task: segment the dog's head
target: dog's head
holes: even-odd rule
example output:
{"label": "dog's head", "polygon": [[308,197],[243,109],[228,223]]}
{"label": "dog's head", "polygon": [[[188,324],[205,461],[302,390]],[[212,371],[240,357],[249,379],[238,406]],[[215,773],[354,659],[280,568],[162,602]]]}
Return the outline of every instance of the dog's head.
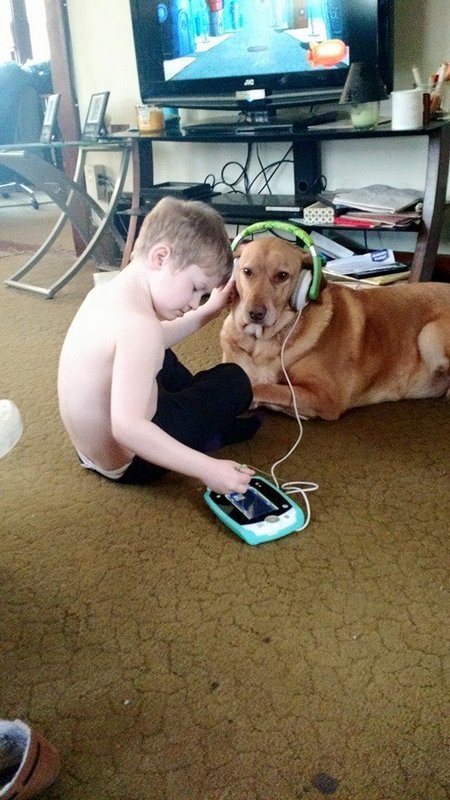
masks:
{"label": "dog's head", "polygon": [[297,246],[278,237],[270,236],[259,238],[239,246],[235,253],[235,272],[237,296],[233,311],[237,324],[247,329],[249,333],[261,334],[263,329],[272,327],[291,310],[290,301],[298,281],[301,270],[312,266],[312,259],[310,255]]}

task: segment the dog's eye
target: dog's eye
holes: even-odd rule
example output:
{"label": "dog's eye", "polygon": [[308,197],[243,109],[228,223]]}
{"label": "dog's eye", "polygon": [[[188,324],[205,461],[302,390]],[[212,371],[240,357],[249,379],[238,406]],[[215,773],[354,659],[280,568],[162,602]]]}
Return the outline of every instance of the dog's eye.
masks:
{"label": "dog's eye", "polygon": [[253,273],[251,269],[249,268],[243,268],[242,272],[248,277],[250,277]]}
{"label": "dog's eye", "polygon": [[284,282],[288,280],[290,276],[288,272],[284,271],[281,271],[276,274],[274,279],[276,283],[280,283]]}

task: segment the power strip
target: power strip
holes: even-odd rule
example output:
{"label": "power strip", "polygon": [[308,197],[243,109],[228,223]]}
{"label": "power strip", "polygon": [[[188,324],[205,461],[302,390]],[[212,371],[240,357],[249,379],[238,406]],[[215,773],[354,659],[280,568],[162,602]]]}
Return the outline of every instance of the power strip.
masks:
{"label": "power strip", "polygon": [[105,165],[97,164],[87,164],[84,168],[86,187],[87,193],[95,200],[103,202],[108,202],[108,193],[106,169]]}

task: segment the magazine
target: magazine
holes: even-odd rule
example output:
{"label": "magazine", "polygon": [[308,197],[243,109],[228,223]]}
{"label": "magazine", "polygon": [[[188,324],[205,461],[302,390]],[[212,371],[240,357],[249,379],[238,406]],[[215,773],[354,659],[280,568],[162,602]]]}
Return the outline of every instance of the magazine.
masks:
{"label": "magazine", "polygon": [[326,264],[327,269],[337,273],[359,277],[370,274],[379,274],[385,272],[389,267],[389,271],[398,271],[396,259],[393,250],[384,248],[370,251],[364,254],[338,258],[329,260]]}
{"label": "magazine", "polygon": [[402,189],[397,188],[387,185],[376,184],[352,190],[339,191],[333,195],[332,205],[357,209],[365,211],[376,211],[392,213],[397,213],[418,203],[423,200],[423,192],[413,189],[406,188]]}

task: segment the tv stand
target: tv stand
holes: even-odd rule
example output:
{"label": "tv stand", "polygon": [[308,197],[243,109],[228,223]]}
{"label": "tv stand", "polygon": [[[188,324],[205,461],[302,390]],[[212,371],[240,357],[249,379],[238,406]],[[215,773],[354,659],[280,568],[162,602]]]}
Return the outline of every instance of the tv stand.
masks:
{"label": "tv stand", "polygon": [[[369,158],[371,141],[393,138],[425,137],[428,142],[427,167],[424,193],[422,219],[417,227],[417,241],[411,264],[411,281],[432,280],[444,216],[450,152],[450,122],[444,120],[431,123],[426,128],[404,131],[393,131],[388,123],[374,129],[361,131],[350,128],[325,127],[312,129],[304,128],[289,132],[278,128],[267,130],[254,126],[251,136],[234,128],[232,135],[225,137],[223,131],[213,133],[199,126],[194,133],[190,130],[168,130],[163,134],[149,137],[137,134],[124,134],[133,140],[133,180],[132,209],[140,207],[141,189],[154,185],[153,158],[153,142],[177,142],[181,148],[186,143],[223,143],[231,140],[247,143],[251,140],[261,142],[284,142],[292,144],[293,164],[293,185],[292,200],[293,206],[299,196],[304,197],[316,184],[317,178],[322,175],[321,146],[323,141],[344,140],[350,148],[355,141],[366,145]],[[122,265],[127,264],[131,254],[137,227],[137,215],[131,215]],[[245,216],[245,203],[241,211],[243,217],[237,220],[231,217],[229,221],[246,225],[255,221],[254,217]],[[315,227],[327,229],[334,226],[321,224]]]}

